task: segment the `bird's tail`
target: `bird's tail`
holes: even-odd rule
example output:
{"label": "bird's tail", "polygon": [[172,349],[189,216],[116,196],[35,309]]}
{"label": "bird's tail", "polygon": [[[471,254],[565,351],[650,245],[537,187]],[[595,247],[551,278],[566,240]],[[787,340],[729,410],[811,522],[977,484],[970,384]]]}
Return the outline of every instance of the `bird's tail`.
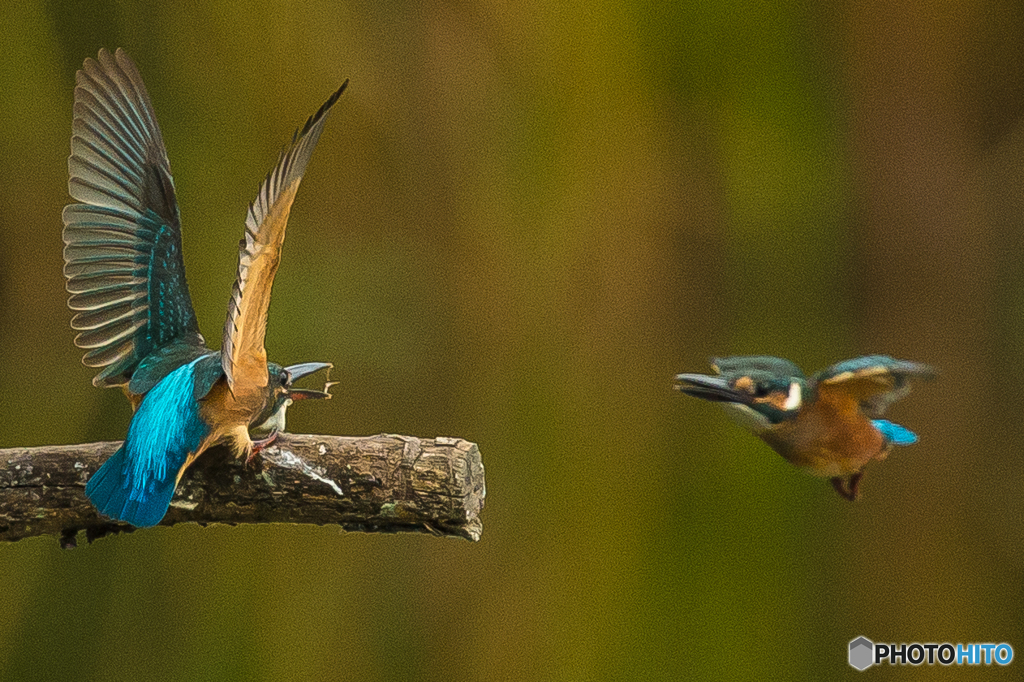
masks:
{"label": "bird's tail", "polygon": [[882,419],[877,419],[872,422],[875,427],[881,432],[886,441],[894,445],[904,446],[913,444],[917,442],[918,438],[912,431],[892,422]]}
{"label": "bird's tail", "polygon": [[189,453],[196,453],[208,431],[199,414],[199,404],[194,397],[194,366],[205,357],[217,358],[210,353],[172,371],[146,394],[132,418],[124,444],[90,479],[86,488],[86,494],[100,512],[113,519],[126,522],[138,527],[157,525],[167,511],[174,493],[178,476],[189,461]]}
{"label": "bird's tail", "polygon": [[162,481],[152,478],[144,491],[134,487],[131,475],[131,467],[125,446],[123,444],[90,478],[86,487],[86,495],[101,513],[113,519],[126,522],[137,527],[146,527],[158,524],[165,514],[168,508],[175,489],[175,477],[171,476]]}

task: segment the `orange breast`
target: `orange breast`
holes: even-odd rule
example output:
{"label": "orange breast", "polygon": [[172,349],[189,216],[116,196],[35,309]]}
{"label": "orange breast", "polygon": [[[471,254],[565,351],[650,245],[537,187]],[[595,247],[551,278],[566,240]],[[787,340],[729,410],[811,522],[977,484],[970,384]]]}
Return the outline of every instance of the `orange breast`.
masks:
{"label": "orange breast", "polygon": [[222,378],[217,381],[201,404],[201,414],[205,422],[213,426],[215,430],[228,430],[231,426],[240,425],[247,425],[265,408],[265,391],[238,391],[236,396],[229,388],[226,379]]}
{"label": "orange breast", "polygon": [[179,471],[178,476],[179,481],[184,472],[207,448],[220,443],[228,444],[236,457],[246,454],[250,451],[252,444],[248,434],[248,424],[263,410],[265,398],[262,392],[249,391],[236,397],[228,387],[226,379],[222,377],[214,385],[205,398],[201,401],[200,412],[202,420],[211,427],[210,432],[194,453],[190,454],[186,462]]}
{"label": "orange breast", "polygon": [[883,459],[889,451],[884,439],[852,397],[823,387],[814,402],[804,407],[795,419],[761,435],[762,439],[791,463],[815,475],[829,477],[846,475],[857,472],[872,459]]}

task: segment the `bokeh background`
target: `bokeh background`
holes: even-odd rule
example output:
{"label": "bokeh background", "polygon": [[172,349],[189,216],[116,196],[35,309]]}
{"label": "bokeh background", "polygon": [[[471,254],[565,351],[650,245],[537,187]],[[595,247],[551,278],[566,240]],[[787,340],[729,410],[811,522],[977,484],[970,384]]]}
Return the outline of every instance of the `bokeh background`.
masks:
{"label": "bokeh background", "polygon": [[[271,310],[267,347],[276,361],[333,360],[336,399],[289,412],[295,433],[456,435],[479,443],[489,479],[482,540],[478,544],[430,537],[341,534],[331,527],[157,528],[62,552],[51,537],[0,547],[0,679],[432,680],[827,679],[858,674],[846,664],[846,643],[860,634],[879,642],[1009,642],[1023,656],[1024,483],[1024,8],[1009,0],[946,2],[469,2],[25,2],[0,9],[0,447],[121,439],[131,414],[120,393],[95,389],[72,341],[62,275],[61,208],[65,204],[74,72],[101,47],[124,47],[140,66],[163,129],[182,209],[187,271],[201,328],[218,345],[246,207],[289,136],[347,76],[352,85],[332,114],[296,202]],[[839,499],[826,482],[798,473],[711,405],[672,393],[674,373],[703,371],[712,355],[753,353],[784,355],[812,372],[842,358],[882,352],[936,365],[943,376],[896,406],[890,416],[921,434],[921,442],[870,468],[856,505]],[[882,668],[871,677],[1020,677],[1022,659],[1003,669]]]}

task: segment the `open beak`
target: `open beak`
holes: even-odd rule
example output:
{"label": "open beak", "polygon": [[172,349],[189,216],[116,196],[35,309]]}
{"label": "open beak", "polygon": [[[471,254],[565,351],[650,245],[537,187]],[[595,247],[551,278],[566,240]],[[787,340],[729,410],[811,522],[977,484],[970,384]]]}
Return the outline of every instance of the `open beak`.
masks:
{"label": "open beak", "polygon": [[[285,367],[285,369],[291,376],[293,382],[301,378],[322,370],[329,370],[334,366],[330,363],[316,362],[308,362]],[[323,391],[308,389],[288,388],[288,396],[294,401],[309,399],[329,399],[333,396],[328,392],[329,388],[337,382],[326,382]]]}
{"label": "open beak", "polygon": [[732,388],[726,379],[718,376],[712,376],[697,374],[680,374],[675,377],[677,384],[675,388],[684,394],[716,402],[727,402],[745,404],[751,403],[749,394]]}

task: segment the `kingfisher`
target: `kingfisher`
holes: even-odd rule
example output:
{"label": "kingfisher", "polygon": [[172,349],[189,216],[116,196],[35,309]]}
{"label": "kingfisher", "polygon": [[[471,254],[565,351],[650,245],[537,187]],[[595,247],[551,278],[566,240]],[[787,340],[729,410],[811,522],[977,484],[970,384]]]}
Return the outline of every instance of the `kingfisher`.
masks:
{"label": "kingfisher", "polygon": [[676,388],[684,394],[721,403],[736,422],[751,431],[789,462],[814,475],[828,478],[838,494],[849,501],[857,500],[864,466],[873,460],[884,460],[893,446],[912,445],[918,437],[905,427],[881,418],[889,405],[909,393],[911,379],[934,379],[935,371],[926,365],[875,354],[839,362],[809,378],[792,361],[770,356],[741,356],[712,359],[712,367],[717,375],[681,374],[676,376]]}
{"label": "kingfisher", "polygon": [[163,137],[138,68],[124,51],[100,49],[97,60],[88,58],[76,75],[68,192],[75,201],[63,210],[64,267],[76,345],[85,350],[83,364],[102,369],[92,380],[97,387],[120,387],[131,403],[133,414],[124,443],[89,479],[85,493],[101,514],[137,527],[156,526],[165,515],[182,474],[207,448],[224,443],[247,463],[284,428],[287,408],[297,400],[330,398],[328,381],[322,391],[293,387],[293,381],[332,366],[321,361],[284,366],[268,361],[264,344],[271,289],[279,264],[290,209],[329,112],[347,86],[347,79],[293,136],[249,205],[220,351],[210,350],[200,333],[185,276],[178,204]]}

